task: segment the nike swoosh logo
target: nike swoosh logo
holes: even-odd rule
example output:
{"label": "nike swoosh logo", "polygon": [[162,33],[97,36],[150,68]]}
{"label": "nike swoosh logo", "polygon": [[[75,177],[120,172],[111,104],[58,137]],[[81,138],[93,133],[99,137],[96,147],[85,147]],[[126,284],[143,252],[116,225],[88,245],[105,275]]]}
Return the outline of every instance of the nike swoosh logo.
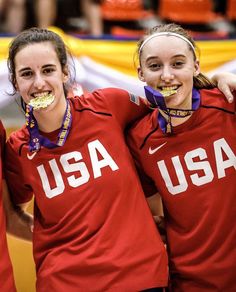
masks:
{"label": "nike swoosh logo", "polygon": [[158,151],[160,148],[164,146],[167,142],[164,142],[164,143],[157,147],[152,149],[153,148],[149,147],[149,154],[151,155]]}
{"label": "nike swoosh logo", "polygon": [[27,158],[30,160],[32,160],[37,153],[38,152],[34,152],[31,154],[27,153]]}

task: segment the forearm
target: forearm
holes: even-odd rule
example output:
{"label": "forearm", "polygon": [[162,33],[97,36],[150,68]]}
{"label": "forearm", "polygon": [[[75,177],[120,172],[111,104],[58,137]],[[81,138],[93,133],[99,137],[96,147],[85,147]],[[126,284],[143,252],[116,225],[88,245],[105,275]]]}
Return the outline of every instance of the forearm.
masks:
{"label": "forearm", "polygon": [[159,193],[156,193],[156,194],[148,198],[147,199],[148,204],[153,216],[155,222],[161,237],[164,243],[166,244],[166,231],[164,217],[163,206],[161,198]]}
{"label": "forearm", "polygon": [[3,179],[3,204],[6,217],[6,225],[7,233],[8,233],[19,238],[24,240],[31,241],[32,239],[33,220],[33,216],[27,212],[20,206],[13,206],[13,205],[10,199],[8,189],[5,181]]}
{"label": "forearm", "polygon": [[15,210],[7,214],[6,215],[6,223],[7,233],[23,240],[32,241],[33,218],[33,216],[27,212],[23,210],[19,209],[20,210]]}
{"label": "forearm", "polygon": [[148,204],[153,216],[163,216],[163,207],[161,197],[159,193],[157,193],[147,198],[147,200]]}

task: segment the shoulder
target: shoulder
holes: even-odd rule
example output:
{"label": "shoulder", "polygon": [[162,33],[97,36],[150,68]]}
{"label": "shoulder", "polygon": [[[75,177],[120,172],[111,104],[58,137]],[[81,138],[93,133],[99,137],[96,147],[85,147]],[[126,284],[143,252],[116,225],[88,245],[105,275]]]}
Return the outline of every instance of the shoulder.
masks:
{"label": "shoulder", "polygon": [[73,97],[76,99],[83,100],[90,100],[96,98],[104,99],[108,97],[112,97],[117,98],[122,97],[126,97],[130,96],[130,93],[128,91],[118,88],[105,88],[101,89],[98,89],[92,92],[87,92],[80,96]]}
{"label": "shoulder", "polygon": [[12,132],[7,140],[6,146],[12,148],[16,151],[18,151],[19,147],[20,149],[22,145],[27,144],[29,140],[29,136],[28,131],[26,127],[27,126],[23,126],[22,128],[16,131]]}
{"label": "shoulder", "polygon": [[131,93],[126,90],[118,88],[104,88],[102,89],[98,89],[92,92],[89,92],[84,94],[79,97],[76,97],[82,100],[86,99],[87,100],[95,99],[93,98],[100,99],[113,99],[118,100],[121,98],[129,99],[135,95]]}
{"label": "shoulder", "polygon": [[[219,89],[215,88],[210,90],[204,89],[200,90],[201,100],[201,105],[204,106],[209,106],[216,107],[231,111],[235,111],[235,100],[233,103],[229,103],[224,95]],[[235,97],[236,99],[236,94]]]}
{"label": "shoulder", "polygon": [[75,106],[77,108],[92,107],[96,105],[103,107],[106,105],[107,101],[109,101],[113,99],[117,100],[123,97],[128,98],[130,94],[126,91],[121,89],[115,88],[106,88],[104,89],[99,89],[92,92],[87,92],[80,96],[76,96],[70,99]]}
{"label": "shoulder", "polygon": [[104,89],[99,89],[95,91],[83,94],[84,95],[73,97],[71,100],[76,110],[90,109],[95,111],[118,112],[120,113],[123,109],[126,110],[131,110],[136,108],[136,110],[140,110],[140,108],[147,108],[146,101],[141,97],[135,95],[125,90],[117,88],[106,88]]}
{"label": "shoulder", "polygon": [[128,134],[128,138],[129,144],[132,144],[139,148],[151,134],[159,129],[159,125],[157,121],[157,118],[158,110],[153,110],[153,111],[149,113],[142,118],[135,122],[130,128]]}

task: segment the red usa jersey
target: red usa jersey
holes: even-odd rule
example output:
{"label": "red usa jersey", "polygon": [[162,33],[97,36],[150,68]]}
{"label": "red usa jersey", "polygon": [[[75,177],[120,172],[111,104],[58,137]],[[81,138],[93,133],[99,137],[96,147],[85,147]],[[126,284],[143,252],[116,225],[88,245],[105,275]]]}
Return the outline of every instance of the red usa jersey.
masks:
{"label": "red usa jersey", "polygon": [[[15,292],[16,290],[13,277],[13,273],[12,266],[11,264],[7,246],[6,233],[6,228],[5,215],[3,210],[2,191],[2,159],[0,159],[0,239],[1,237],[0,244],[0,291],[5,292]],[[1,157],[3,157],[4,146],[6,137],[5,130],[3,127],[1,120],[0,123],[0,149]]]}
{"label": "red usa jersey", "polygon": [[236,183],[236,131],[235,102],[231,104],[227,103],[224,97],[218,90],[201,90],[201,107],[183,124],[175,127],[172,135],[163,134],[157,123],[157,111],[153,111],[138,122],[130,132],[129,144],[139,169],[146,195],[151,195],[159,191],[164,203],[167,228],[172,290],[177,291],[198,292],[223,291],[236,292]]}
{"label": "red usa jersey", "polygon": [[[6,174],[9,181],[15,181],[10,186],[16,203],[22,203],[28,201],[34,193],[35,199],[35,222],[33,240],[34,255],[37,271],[37,291],[77,292],[82,291],[140,291],[148,288],[167,285],[167,256],[164,247],[158,234],[141,187],[135,167],[124,138],[124,131],[128,125],[147,113],[148,109],[142,100],[120,89],[105,89],[70,100],[72,116],[72,126],[64,146],[52,149],[43,148],[37,153],[30,153],[28,149],[29,136],[25,127],[11,135],[7,143],[6,152],[7,157]],[[55,131],[46,136],[53,141],[59,131]]]}

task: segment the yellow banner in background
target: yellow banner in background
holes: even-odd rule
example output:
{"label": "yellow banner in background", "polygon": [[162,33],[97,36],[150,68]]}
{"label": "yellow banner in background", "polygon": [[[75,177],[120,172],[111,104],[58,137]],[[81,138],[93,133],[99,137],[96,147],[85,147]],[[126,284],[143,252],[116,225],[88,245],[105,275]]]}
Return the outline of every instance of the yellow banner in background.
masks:
{"label": "yellow banner in background", "polygon": [[[59,34],[65,42],[73,56],[77,57],[86,56],[101,64],[112,68],[125,74],[132,76],[136,76],[136,69],[134,63],[136,48],[136,41],[103,40],[99,39],[94,40],[88,39],[80,39],[64,33],[61,29],[55,27],[49,28]],[[236,59],[236,40],[206,40],[202,41],[195,41],[200,51],[200,64],[202,72],[207,72],[213,70],[222,65],[235,59]],[[9,44],[13,38],[7,37],[2,37],[0,40],[0,61],[7,58]]]}

